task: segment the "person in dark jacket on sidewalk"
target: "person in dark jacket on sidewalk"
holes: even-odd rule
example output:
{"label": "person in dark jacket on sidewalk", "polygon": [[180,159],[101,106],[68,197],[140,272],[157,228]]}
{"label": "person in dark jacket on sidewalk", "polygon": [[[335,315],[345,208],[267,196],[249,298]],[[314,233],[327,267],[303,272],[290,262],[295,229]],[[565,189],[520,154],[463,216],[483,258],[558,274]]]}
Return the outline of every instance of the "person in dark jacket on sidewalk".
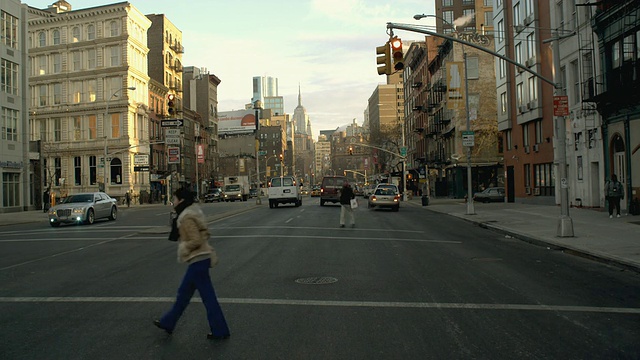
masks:
{"label": "person in dark jacket on sidewalk", "polygon": [[172,308],[159,319],[152,322],[171,335],[179,319],[188,305],[196,289],[199,293],[206,310],[207,318],[211,332],[207,335],[207,339],[226,339],[231,335],[211,281],[209,269],[217,263],[216,251],[207,243],[210,235],[203,212],[194,201],[193,193],[187,189],[181,188],[174,193],[173,203],[177,216],[173,221],[169,240],[178,241],[178,262],[189,264],[178,290],[177,298]]}
{"label": "person in dark jacket on sidewalk", "polygon": [[618,180],[616,175],[613,174],[610,181],[608,181],[605,187],[605,194],[608,200],[609,212],[609,217],[613,219],[613,215],[614,207],[617,211],[617,217],[620,218],[620,202],[622,197],[624,197],[624,189],[622,185]]}
{"label": "person in dark jacket on sidewalk", "polygon": [[355,199],[355,195],[348,181],[344,181],[343,186],[340,191],[340,202],[341,206],[340,223],[340,227],[345,227],[346,217],[350,217],[351,227],[355,227],[355,218],[351,204],[351,199]]}

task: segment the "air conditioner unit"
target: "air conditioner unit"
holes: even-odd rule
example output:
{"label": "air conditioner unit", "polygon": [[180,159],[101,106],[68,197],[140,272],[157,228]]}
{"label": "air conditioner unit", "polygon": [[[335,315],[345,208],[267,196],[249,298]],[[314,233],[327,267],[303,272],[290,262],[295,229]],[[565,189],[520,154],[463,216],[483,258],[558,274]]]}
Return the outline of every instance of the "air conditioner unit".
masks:
{"label": "air conditioner unit", "polygon": [[518,33],[522,32],[525,28],[525,26],[523,25],[516,25],[515,27],[515,31]]}
{"label": "air conditioner unit", "polygon": [[537,108],[538,106],[537,100],[533,100],[528,103],[528,108],[532,110]]}
{"label": "air conditioner unit", "polygon": [[530,154],[530,147],[528,146],[524,146],[524,152],[528,154],[529,152]]}
{"label": "air conditioner unit", "polygon": [[528,195],[532,194],[531,193],[531,189],[530,187],[526,187],[525,189],[525,193]]}
{"label": "air conditioner unit", "polygon": [[539,196],[540,194],[540,188],[534,188],[534,194],[535,196]]}
{"label": "air conditioner unit", "polygon": [[536,58],[534,57],[527,59],[525,63],[527,67],[531,67],[535,65],[536,63]]}
{"label": "air conditioner unit", "polygon": [[534,146],[533,144],[533,148],[534,152],[539,152],[539,144],[535,144]]}
{"label": "air conditioner unit", "polygon": [[524,23],[527,25],[531,24],[534,20],[534,14],[532,14],[528,15],[524,20]]}
{"label": "air conditioner unit", "polygon": [[520,113],[524,113],[527,112],[528,108],[527,110],[527,106],[523,105],[519,106],[519,109]]}

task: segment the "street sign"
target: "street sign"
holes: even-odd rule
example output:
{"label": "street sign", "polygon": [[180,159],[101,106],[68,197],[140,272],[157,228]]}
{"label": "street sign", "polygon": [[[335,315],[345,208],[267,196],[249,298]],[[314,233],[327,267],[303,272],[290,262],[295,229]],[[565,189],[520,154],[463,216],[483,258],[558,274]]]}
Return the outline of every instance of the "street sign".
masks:
{"label": "street sign", "polygon": [[558,96],[554,96],[553,98],[553,102],[554,116],[569,116],[568,96],[564,95],[560,95]]}
{"label": "street sign", "polygon": [[260,150],[259,152],[258,150],[258,156],[265,156],[267,153],[268,152],[264,150]]}
{"label": "street sign", "polygon": [[141,154],[139,155],[134,155],[134,166],[148,166],[149,164],[149,155],[147,154]]}
{"label": "street sign", "polygon": [[165,144],[174,145],[179,145],[180,143],[180,137],[166,137],[165,140]]}
{"label": "street sign", "polygon": [[180,136],[181,131],[180,129],[168,128],[170,129],[165,129],[165,136],[170,137],[176,136]]}
{"label": "street sign", "polygon": [[407,147],[404,147],[404,146],[400,148],[400,152],[401,156],[405,157],[407,154]]}
{"label": "street sign", "polygon": [[168,147],[167,151],[168,155],[168,163],[171,164],[179,164],[180,162],[180,148],[178,147]]}
{"label": "street sign", "polygon": [[161,127],[182,127],[183,125],[183,119],[170,119],[166,120],[161,120]]}
{"label": "street sign", "polygon": [[472,131],[463,131],[462,134],[462,145],[466,147],[473,147],[474,145],[474,132]]}
{"label": "street sign", "polygon": [[148,166],[134,166],[134,172],[150,171],[150,167]]}

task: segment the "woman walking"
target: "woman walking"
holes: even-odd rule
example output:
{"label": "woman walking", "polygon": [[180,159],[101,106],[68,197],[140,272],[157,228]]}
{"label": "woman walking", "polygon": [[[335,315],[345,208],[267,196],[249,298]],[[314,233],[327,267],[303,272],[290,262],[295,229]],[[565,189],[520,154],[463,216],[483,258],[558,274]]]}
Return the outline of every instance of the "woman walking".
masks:
{"label": "woman walking", "polygon": [[345,227],[346,218],[348,218],[351,223],[351,227],[355,227],[355,219],[353,210],[351,206],[351,200],[355,198],[355,195],[348,181],[345,180],[342,188],[340,194],[341,213],[340,216],[340,226],[341,228]]}
{"label": "woman walking", "polygon": [[178,217],[173,220],[171,235],[168,240],[178,241],[178,262],[189,264],[178,290],[177,298],[171,309],[158,320],[154,320],[155,325],[170,334],[174,331],[177,322],[188,305],[197,288],[207,313],[207,317],[211,332],[206,337],[210,339],[227,339],[230,335],[229,330],[210,278],[209,269],[216,264],[217,258],[213,249],[208,243],[209,233],[204,215],[198,205],[194,203],[193,193],[187,189],[181,188],[174,192],[173,204]]}

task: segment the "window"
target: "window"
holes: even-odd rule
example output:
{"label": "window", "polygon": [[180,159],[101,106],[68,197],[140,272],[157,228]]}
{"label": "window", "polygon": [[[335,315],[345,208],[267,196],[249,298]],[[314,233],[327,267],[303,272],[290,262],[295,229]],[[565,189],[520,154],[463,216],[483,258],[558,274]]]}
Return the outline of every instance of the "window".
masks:
{"label": "window", "polygon": [[110,172],[109,179],[110,184],[122,184],[122,161],[118,158],[113,158],[110,163]]}
{"label": "window", "polygon": [[453,0],[442,0],[442,5],[445,7],[449,6],[453,6]]}
{"label": "window", "polygon": [[[454,12],[452,11],[444,11],[443,14],[443,18],[449,23],[453,23],[454,19]],[[444,26],[444,28],[443,32],[448,33],[452,32],[454,30],[450,28],[452,27],[446,26]]]}
{"label": "window", "polygon": [[622,51],[623,49],[623,54],[622,58],[623,62],[626,62],[634,60],[634,41],[635,43],[634,34],[624,37]]}
{"label": "window", "polygon": [[62,94],[62,84],[60,83],[57,83],[53,84],[53,93],[54,91],[53,97],[53,101],[55,105],[57,105],[61,104]]}
{"label": "window", "polygon": [[77,25],[76,27],[73,27],[72,32],[72,42],[74,43],[79,42],[81,38],[80,37],[80,29]]}
{"label": "window", "polygon": [[612,67],[615,68],[619,67],[621,65],[620,56],[620,43],[621,42],[617,41],[612,44],[611,51],[611,53]]}
{"label": "window", "polygon": [[90,40],[94,40],[96,35],[95,28],[96,27],[92,24],[89,24],[87,28],[87,39]]}
{"label": "window", "polygon": [[54,160],[54,182],[55,186],[59,186],[61,185],[62,171],[62,162],[60,157],[55,157]]}
{"label": "window", "polygon": [[516,99],[518,106],[522,106],[524,101],[523,86],[523,84],[522,83],[518,83],[516,89]]}
{"label": "window", "polygon": [[573,84],[572,90],[573,94],[572,93],[570,104],[574,105],[580,102],[580,76],[579,71],[580,71],[577,60],[575,60],[570,63],[571,73]]}
{"label": "window", "polygon": [[41,75],[45,75],[46,73],[46,63],[47,65],[46,57],[44,56],[38,56],[38,74]]}
{"label": "window", "polygon": [[17,49],[18,39],[18,18],[13,16],[6,12],[2,11],[2,22],[0,30],[1,34],[0,39],[2,39],[2,43],[10,48]]}
{"label": "window", "polygon": [[537,58],[536,57],[536,48],[535,33],[531,32],[533,33],[528,34],[526,39],[527,49],[527,55],[529,59]]}
{"label": "window", "polygon": [[1,121],[2,129],[2,139],[9,141],[18,141],[18,111],[16,110],[3,107],[2,110],[2,117]]}
{"label": "window", "polygon": [[506,146],[507,150],[511,150],[512,148],[512,134],[511,130],[508,130],[506,131],[505,132],[506,137],[505,135]]}
{"label": "window", "polygon": [[71,103],[80,103],[82,100],[82,82],[80,81],[72,81],[70,85],[70,89]]}
{"label": "window", "polygon": [[21,194],[20,187],[20,173],[3,172],[2,176],[3,180],[2,188],[3,194],[3,207],[13,207],[21,205],[20,198]]}
{"label": "window", "polygon": [[525,5],[525,12],[526,16],[533,15],[535,11],[534,6],[534,0],[526,0]]}
{"label": "window", "polygon": [[529,164],[525,164],[524,167],[524,185],[526,188],[530,188],[531,186],[531,165]]}
{"label": "window", "polygon": [[88,99],[86,99],[90,102],[95,102],[97,97],[96,94],[96,90],[97,84],[96,86],[97,81],[94,79],[87,81],[87,91]]}
{"label": "window", "polygon": [[45,32],[40,32],[38,35],[38,37],[39,47],[43,47],[46,46],[46,36]]}
{"label": "window", "polygon": [[95,69],[96,67],[96,50],[94,49],[89,49],[87,52],[87,69]]}
{"label": "window", "polygon": [[534,101],[538,99],[537,80],[536,76],[532,76],[528,78],[528,79],[529,101]]}
{"label": "window", "polygon": [[543,137],[542,124],[542,120],[538,120],[534,122],[535,126],[535,144],[541,144],[542,142]]}
{"label": "window", "polygon": [[96,139],[97,137],[97,119],[96,115],[89,115],[88,120],[89,118],[88,125],[88,133],[89,139]]}
{"label": "window", "polygon": [[120,66],[120,48],[117,46],[113,46],[109,48],[110,60],[110,66]]}
{"label": "window", "polygon": [[478,57],[468,57],[466,61],[467,61],[467,73],[468,79],[478,79],[479,77],[479,61]]}
{"label": "window", "polygon": [[493,24],[493,12],[491,11],[486,11],[484,14],[484,26],[492,26]]}
{"label": "window", "polygon": [[636,41],[636,59],[640,59],[640,30],[638,30],[635,35]]}
{"label": "window", "polygon": [[89,181],[90,185],[94,185],[97,184],[97,165],[96,156],[89,156]]}
{"label": "window", "polygon": [[485,5],[483,6],[489,7],[493,5],[493,0],[484,0],[483,4]]}
{"label": "window", "polygon": [[463,9],[463,17],[473,17],[475,13],[475,10],[473,9]]}
{"label": "window", "polygon": [[554,194],[554,188],[555,184],[553,170],[553,163],[546,163],[544,164],[534,164],[534,186],[540,189],[540,195],[546,196],[550,196]]}
{"label": "window", "polygon": [[52,55],[53,59],[53,73],[57,74],[60,73],[61,73],[61,54],[57,53],[59,54],[54,54]]}
{"label": "window", "polygon": [[55,45],[59,45],[60,43],[60,31],[56,29],[56,30],[53,31],[53,44]]}
{"label": "window", "polygon": [[74,184],[77,186],[82,185],[82,158],[80,157],[74,157]]}
{"label": "window", "polygon": [[72,53],[72,67],[73,71],[80,71],[81,69],[81,53],[78,51]]}
{"label": "window", "polygon": [[564,7],[563,1],[561,0],[556,3],[556,15],[558,23],[557,26],[558,30],[561,32],[566,29],[565,28]]}
{"label": "window", "polygon": [[507,63],[505,60],[501,59],[499,59],[499,77],[502,79],[506,77],[507,67]]}
{"label": "window", "polygon": [[62,121],[60,118],[57,118],[53,120],[54,124],[54,140],[55,142],[59,142],[61,141],[61,137]]}
{"label": "window", "polygon": [[505,114],[507,111],[507,96],[506,92],[502,92],[504,93],[501,93],[500,98],[501,114]]}
{"label": "window", "polygon": [[73,118],[73,132],[74,140],[79,141],[77,140],[82,140],[82,118],[79,116],[77,116]]}
{"label": "window", "polygon": [[501,43],[504,41],[505,29],[504,24],[504,20],[501,19],[498,23],[496,36],[499,43]]}
{"label": "window", "polygon": [[1,59],[0,87],[0,91],[8,94],[17,95],[18,93],[18,64],[5,59]]}
{"label": "window", "polygon": [[520,25],[522,21],[521,22],[520,11],[520,4],[518,1],[513,7],[513,24],[516,25]]}
{"label": "window", "polygon": [[39,106],[46,106],[47,104],[47,86],[45,85],[41,85],[37,88],[39,88]]}
{"label": "window", "polygon": [[522,50],[521,43],[517,43],[515,46],[514,50],[515,52],[515,61],[519,64],[523,64],[522,54]]}
{"label": "window", "polygon": [[111,138],[119,138],[120,136],[120,114],[110,114],[111,118]]}
{"label": "window", "polygon": [[522,125],[523,146],[528,147],[530,143],[529,140],[529,125],[530,124],[526,123]]}
{"label": "window", "polygon": [[109,27],[110,25],[110,36],[114,37],[119,35],[119,31],[118,24],[116,21],[111,21]]}

